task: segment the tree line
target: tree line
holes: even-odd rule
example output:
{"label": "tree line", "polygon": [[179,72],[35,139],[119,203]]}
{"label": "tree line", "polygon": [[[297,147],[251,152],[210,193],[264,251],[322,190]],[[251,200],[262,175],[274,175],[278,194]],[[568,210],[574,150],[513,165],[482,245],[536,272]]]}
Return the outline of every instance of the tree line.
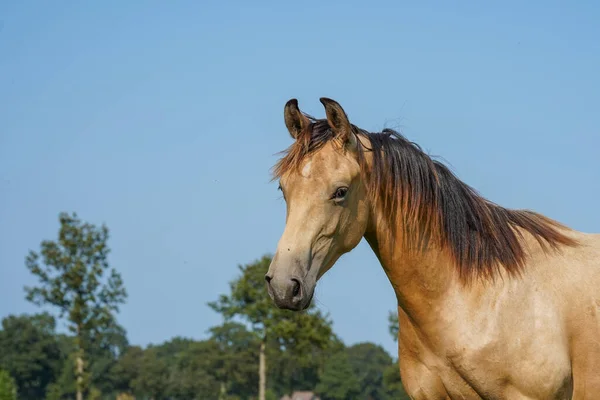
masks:
{"label": "tree line", "polygon": [[[210,328],[204,340],[175,337],[163,343],[144,347],[129,343],[125,330],[117,321],[118,307],[126,301],[127,293],[119,272],[109,266],[109,228],[83,222],[74,214],[60,213],[58,238],[42,241],[39,252],[32,251],[25,257],[25,265],[37,279],[37,285],[25,288],[25,298],[38,306],[51,309],[53,313],[43,310],[34,314],[10,315],[3,318],[0,333],[0,400],[27,399],[65,400],[70,399],[153,399],[278,400],[284,395],[299,390],[313,391],[323,400],[367,399],[372,400],[407,399],[400,380],[398,362],[379,345],[367,342],[346,346],[333,330],[331,318],[313,306],[300,314],[278,309],[272,303],[264,287],[264,276],[272,259],[266,255],[239,268],[239,274],[230,283],[230,291],[207,305],[223,317],[221,324]],[[390,313],[390,333],[396,338],[398,324],[396,314]],[[60,320],[68,327],[67,333],[59,333],[56,326]]]}

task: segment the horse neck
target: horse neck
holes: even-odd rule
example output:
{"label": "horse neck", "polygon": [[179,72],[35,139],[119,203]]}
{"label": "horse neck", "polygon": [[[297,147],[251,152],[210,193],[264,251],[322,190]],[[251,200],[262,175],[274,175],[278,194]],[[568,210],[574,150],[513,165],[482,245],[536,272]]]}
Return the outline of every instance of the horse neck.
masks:
{"label": "horse neck", "polygon": [[436,311],[441,310],[443,304],[450,294],[455,295],[453,291],[457,286],[457,275],[448,256],[443,250],[430,246],[420,252],[408,252],[403,249],[402,226],[397,222],[395,239],[391,234],[389,225],[379,213],[375,212],[365,235],[365,238],[378,258],[395,292],[399,306],[408,316],[410,320],[418,324],[426,324],[436,318]]}

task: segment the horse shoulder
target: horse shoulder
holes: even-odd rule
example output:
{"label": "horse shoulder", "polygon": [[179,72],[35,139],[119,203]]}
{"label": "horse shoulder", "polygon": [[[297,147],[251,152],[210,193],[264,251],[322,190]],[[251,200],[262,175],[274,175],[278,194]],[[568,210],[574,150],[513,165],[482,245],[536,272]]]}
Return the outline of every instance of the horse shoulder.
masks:
{"label": "horse shoulder", "polygon": [[481,398],[451,367],[444,358],[439,356],[432,351],[422,334],[419,334],[403,310],[399,308],[398,312],[400,328],[399,335],[399,360],[401,380],[405,390],[411,399],[428,400],[443,400],[457,398],[480,400]]}
{"label": "horse shoulder", "polygon": [[573,373],[573,399],[581,399],[594,398],[600,391],[600,337],[600,234],[581,234],[579,238],[582,246],[569,250],[561,260],[570,275],[564,280],[570,284],[563,286],[563,299],[566,311],[565,315],[570,343],[570,353]]}
{"label": "horse shoulder", "polygon": [[511,279],[506,276],[472,291],[465,290],[461,296],[457,296],[446,312],[456,314],[452,319],[455,323],[443,327],[447,338],[442,345],[444,354],[458,374],[468,381],[470,386],[485,398],[528,398],[562,398],[560,394],[569,390],[571,369],[568,351],[568,339],[560,304],[561,300],[549,288],[548,282],[540,282],[530,273],[526,272],[522,278]]}

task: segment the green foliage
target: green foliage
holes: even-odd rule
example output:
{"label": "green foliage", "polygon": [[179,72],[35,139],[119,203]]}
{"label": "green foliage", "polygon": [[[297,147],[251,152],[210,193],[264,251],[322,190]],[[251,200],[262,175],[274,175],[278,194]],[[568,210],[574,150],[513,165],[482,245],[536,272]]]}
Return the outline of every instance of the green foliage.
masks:
{"label": "green foliage", "polygon": [[[107,228],[99,229],[61,213],[61,227],[57,242],[42,241],[41,256],[32,252],[27,258],[27,265],[40,282],[36,288],[26,288],[28,298],[37,304],[54,306],[68,320],[69,334],[56,334],[54,318],[47,313],[5,317],[0,332],[0,369],[8,370],[0,378],[0,393],[18,394],[19,399],[69,400],[75,398],[79,390],[84,399],[194,399],[239,400],[257,399],[258,393],[260,347],[264,343],[267,368],[266,400],[275,400],[296,390],[318,390],[324,400],[364,398],[389,400],[405,398],[396,363],[378,346],[369,343],[346,347],[333,332],[329,318],[314,307],[300,313],[277,309],[271,301],[264,286],[264,276],[271,260],[267,256],[240,268],[241,274],[230,285],[231,290],[209,306],[224,316],[224,323],[211,328],[205,341],[179,337],[145,348],[129,345],[125,331],[113,317],[126,295],[119,276],[114,270],[107,275]],[[85,385],[78,383],[74,366],[81,355],[86,356]]]}
{"label": "green foliage", "polygon": [[347,352],[342,351],[329,358],[325,364],[323,372],[320,378],[320,382],[316,388],[316,392],[321,396],[323,400],[354,400],[360,393],[360,387],[359,382],[350,362]]}
{"label": "green foliage", "polygon": [[0,400],[17,400],[17,388],[14,380],[8,372],[4,370],[0,370]]}
{"label": "green foliage", "polygon": [[398,316],[397,312],[389,312],[388,317],[388,330],[394,341],[398,341],[399,327],[399,323]]}
{"label": "green foliage", "polygon": [[280,397],[277,396],[273,390],[269,389],[268,389],[265,394],[266,400],[279,400]]}
{"label": "green foliage", "polygon": [[104,225],[100,228],[88,223],[81,223],[76,214],[70,215],[62,212],[59,216],[60,227],[57,241],[42,240],[40,254],[31,250],[26,259],[26,265],[29,270],[38,280],[39,286],[25,288],[27,300],[39,306],[48,305],[55,307],[61,316],[67,318],[69,329],[75,336],[76,361],[78,365],[75,372],[78,378],[77,391],[82,392],[88,388],[88,374],[84,372],[86,351],[100,348],[103,335],[115,327],[114,313],[118,312],[118,305],[124,302],[127,294],[120,276],[115,269],[110,269],[107,259],[109,252],[107,243],[109,235],[108,228]]}
{"label": "green foliage", "polygon": [[97,330],[91,333],[88,344],[86,346],[89,362],[89,370],[90,382],[95,388],[103,393],[111,393],[117,390],[121,378],[114,372],[119,358],[128,348],[128,342],[125,330],[112,319],[102,330]]}
{"label": "green foliage", "polygon": [[150,347],[143,352],[137,378],[132,383],[135,392],[156,399],[164,398],[168,392],[169,378],[169,367],[165,358],[160,357],[159,350],[155,347]]}
{"label": "green foliage", "polygon": [[45,400],[60,400],[62,395],[62,391],[60,385],[57,383],[51,383],[47,388],[46,393]]}
{"label": "green foliage", "polygon": [[356,375],[360,389],[360,398],[367,398],[375,400],[387,399],[387,395],[385,391],[383,379],[384,371],[393,361],[389,354],[380,346],[370,343],[361,343],[350,347],[346,350],[353,370]]}
{"label": "green foliage", "polygon": [[[32,250],[26,258],[26,267],[39,279],[40,287],[26,287],[27,299],[37,305],[51,305],[57,307],[61,317],[68,315],[71,332],[77,333],[79,329],[86,332],[92,332],[99,326],[109,324],[112,320],[112,312],[118,312],[118,304],[123,303],[127,295],[120,276],[114,268],[104,283],[102,281],[103,276],[109,269],[107,258],[109,251],[107,244],[109,234],[106,225],[98,228],[88,223],[81,223],[76,214],[70,215],[63,213],[59,214],[60,228],[57,241],[42,240],[40,255]],[[41,254],[44,266],[39,264]]]}
{"label": "green foliage", "polygon": [[270,388],[279,393],[290,393],[295,390],[313,390],[319,382],[320,376],[328,359],[334,354],[339,351],[344,350],[344,346],[340,341],[332,339],[332,343],[329,344],[327,348],[320,348],[315,346],[304,354],[299,354],[299,352],[289,348],[280,347],[277,340],[270,341],[267,348],[268,360],[268,380]]}
{"label": "green foliage", "polygon": [[113,367],[111,372],[115,380],[115,391],[122,393],[134,390],[133,389],[133,383],[138,379],[142,364],[144,355],[144,350],[139,346],[131,346],[122,352],[119,358]]}
{"label": "green foliage", "polygon": [[73,367],[75,363],[76,354],[75,349],[75,339],[71,336],[63,334],[57,334],[56,338],[61,354],[61,363],[58,375],[53,383],[48,386],[46,392],[46,398],[54,400],[63,399],[74,399],[76,392],[76,384],[74,371]]}
{"label": "green foliage", "polygon": [[258,352],[260,344],[255,334],[248,331],[244,325],[233,322],[225,322],[223,325],[214,327],[210,329],[211,339],[217,346],[215,353],[216,360],[212,365],[215,376],[218,381],[223,383],[223,388],[225,392],[231,395],[245,397],[250,395],[255,396],[258,394],[256,382],[258,382],[258,369],[256,364],[259,356]]}
{"label": "green foliage", "polygon": [[209,399],[218,397],[221,389],[221,386],[214,372],[220,363],[220,353],[216,342],[209,340],[191,344],[187,351],[180,353],[176,358],[171,375],[170,388],[169,394],[176,399],[183,399],[204,398]]}
{"label": "green foliage", "polygon": [[383,375],[383,385],[388,399],[401,400],[409,400],[410,398],[405,391],[402,384],[400,376],[399,366],[397,362],[393,363],[385,368]]}
{"label": "green foliage", "polygon": [[32,315],[8,316],[2,320],[2,330],[0,330],[0,368],[10,372],[14,377],[20,399],[43,399],[48,385],[57,379],[65,358],[61,350],[58,338],[55,333],[55,321],[53,317],[46,313]]}
{"label": "green foliage", "polygon": [[92,386],[89,391],[88,398],[90,400],[100,400],[102,396],[102,392],[97,388],[98,387]]}

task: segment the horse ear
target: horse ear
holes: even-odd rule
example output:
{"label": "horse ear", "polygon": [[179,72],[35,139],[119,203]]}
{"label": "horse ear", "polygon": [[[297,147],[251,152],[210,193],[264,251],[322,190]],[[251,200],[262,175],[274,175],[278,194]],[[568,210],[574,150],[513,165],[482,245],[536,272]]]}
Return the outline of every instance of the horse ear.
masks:
{"label": "horse ear", "polygon": [[298,103],[297,99],[291,99],[285,104],[284,111],[284,118],[286,126],[292,138],[297,139],[302,131],[308,126],[310,122],[306,116],[300,111],[298,107]]}
{"label": "horse ear", "polygon": [[325,108],[327,120],[330,127],[336,135],[340,135],[345,137],[346,143],[350,149],[356,149],[357,145],[357,139],[347,116],[340,104],[333,100],[328,98],[323,97],[319,99]]}

